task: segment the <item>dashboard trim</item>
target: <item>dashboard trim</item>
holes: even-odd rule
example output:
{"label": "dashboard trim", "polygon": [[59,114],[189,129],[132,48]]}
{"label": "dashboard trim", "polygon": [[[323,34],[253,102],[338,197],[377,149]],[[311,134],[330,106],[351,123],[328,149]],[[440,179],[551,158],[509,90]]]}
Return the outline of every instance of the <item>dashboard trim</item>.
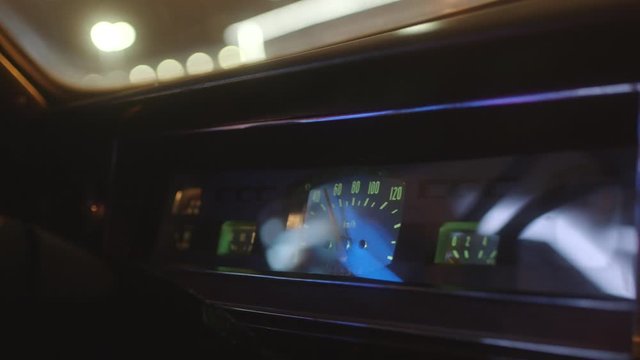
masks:
{"label": "dashboard trim", "polygon": [[[262,316],[284,318],[299,321],[304,321],[357,328],[374,329],[456,341],[470,342],[504,348],[514,349],[537,353],[541,353],[590,359],[628,359],[627,354],[619,352],[578,347],[516,340],[493,336],[470,331],[454,330],[430,326],[408,327],[396,324],[384,322],[369,323],[353,319],[346,321],[304,314],[284,313],[275,309],[248,307],[236,304],[205,301],[206,305],[213,305],[227,311]],[[270,325],[267,330],[273,330],[288,331],[283,329]],[[244,323],[251,327],[261,327],[261,325]]]}
{"label": "dashboard trim", "polygon": [[269,126],[278,126],[296,124],[318,123],[355,120],[366,118],[382,117],[440,111],[504,106],[550,102],[566,100],[637,93],[640,93],[640,83],[630,82],[577,88],[545,92],[538,92],[457,102],[437,104],[430,104],[421,106],[355,113],[303,118],[256,121],[224,125],[201,129],[172,132],[171,135],[184,135],[225,131],[243,130],[253,128]]}
{"label": "dashboard trim", "polygon": [[394,283],[384,284],[308,278],[297,278],[274,275],[226,272],[205,269],[188,266],[171,266],[170,270],[181,272],[204,274],[211,274],[234,277],[243,277],[282,281],[342,286],[400,290],[418,292],[424,292],[469,298],[537,304],[542,305],[560,306],[618,312],[624,312],[633,311],[636,307],[635,302],[631,300],[613,299],[612,300],[562,297],[554,297],[519,294],[515,293],[502,293],[464,290],[443,289],[405,285]]}

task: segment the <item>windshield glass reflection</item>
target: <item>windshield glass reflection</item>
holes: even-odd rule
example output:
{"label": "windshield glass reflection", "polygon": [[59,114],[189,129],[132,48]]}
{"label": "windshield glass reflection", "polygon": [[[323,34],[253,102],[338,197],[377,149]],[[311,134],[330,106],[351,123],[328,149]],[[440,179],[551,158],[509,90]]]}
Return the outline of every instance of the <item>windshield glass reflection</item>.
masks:
{"label": "windshield glass reflection", "polygon": [[[66,84],[87,89],[112,88],[150,85],[217,72],[266,60],[294,54],[406,26],[494,1],[490,0],[441,0],[435,1],[413,0],[268,0],[218,1],[205,2],[192,0],[176,1],[112,0],[108,1],[88,0],[51,1],[33,0],[0,0],[0,22],[6,31],[35,62],[53,77]],[[398,35],[409,35],[430,30],[432,26],[411,28]]]}

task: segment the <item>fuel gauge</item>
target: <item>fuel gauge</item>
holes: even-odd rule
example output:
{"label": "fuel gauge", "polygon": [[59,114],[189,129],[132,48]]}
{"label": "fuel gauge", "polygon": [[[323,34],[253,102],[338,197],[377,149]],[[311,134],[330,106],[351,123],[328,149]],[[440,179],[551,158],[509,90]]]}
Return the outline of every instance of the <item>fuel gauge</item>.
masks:
{"label": "fuel gauge", "polygon": [[440,228],[436,254],[435,263],[441,264],[462,265],[495,265],[498,253],[498,248],[499,236],[495,235],[482,235],[477,233],[477,222],[447,222]]}

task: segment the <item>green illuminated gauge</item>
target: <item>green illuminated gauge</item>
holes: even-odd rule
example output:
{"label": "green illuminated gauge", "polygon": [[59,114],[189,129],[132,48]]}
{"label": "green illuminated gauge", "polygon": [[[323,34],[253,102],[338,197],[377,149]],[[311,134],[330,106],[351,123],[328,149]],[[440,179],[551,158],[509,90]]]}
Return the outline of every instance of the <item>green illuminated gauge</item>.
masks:
{"label": "green illuminated gauge", "polygon": [[[304,219],[304,227],[311,230],[309,234],[320,267],[333,267],[327,273],[338,273],[385,280],[400,281],[386,266],[393,262],[398,235],[402,225],[402,211],[405,195],[405,184],[401,180],[376,177],[351,177],[337,180],[310,189]],[[341,271],[336,270],[337,266]]]}
{"label": "green illuminated gauge", "polygon": [[256,232],[256,224],[251,222],[235,221],[226,221],[221,228],[217,252],[218,256],[231,255],[246,255],[251,253],[255,244]]}
{"label": "green illuminated gauge", "polygon": [[496,235],[483,235],[477,234],[477,222],[450,222],[445,224],[440,228],[435,263],[446,264],[456,264],[463,265],[467,264],[478,265],[495,265],[498,253],[498,247],[499,237]]}

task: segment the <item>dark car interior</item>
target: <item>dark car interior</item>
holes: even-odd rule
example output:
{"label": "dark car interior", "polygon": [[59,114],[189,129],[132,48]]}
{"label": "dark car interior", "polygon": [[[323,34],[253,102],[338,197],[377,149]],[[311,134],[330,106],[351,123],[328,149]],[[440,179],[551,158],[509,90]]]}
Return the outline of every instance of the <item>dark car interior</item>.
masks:
{"label": "dark car interior", "polygon": [[[293,359],[364,358],[502,359],[636,359],[638,235],[637,231],[638,111],[640,107],[640,3],[632,0],[458,0],[346,1],[326,12],[335,1],[299,0],[159,2],[145,11],[144,1],[110,1],[0,0],[0,322],[4,356],[107,359],[138,357]],[[84,30],[82,39],[70,40],[60,34],[76,26],[84,8],[127,9],[136,28],[113,17]],[[238,42],[219,49],[159,62],[171,46],[186,54],[207,28],[221,35],[225,27]],[[163,35],[152,41],[143,24]],[[153,66],[133,65],[148,54]],[[201,21],[213,15],[215,26]]]}

